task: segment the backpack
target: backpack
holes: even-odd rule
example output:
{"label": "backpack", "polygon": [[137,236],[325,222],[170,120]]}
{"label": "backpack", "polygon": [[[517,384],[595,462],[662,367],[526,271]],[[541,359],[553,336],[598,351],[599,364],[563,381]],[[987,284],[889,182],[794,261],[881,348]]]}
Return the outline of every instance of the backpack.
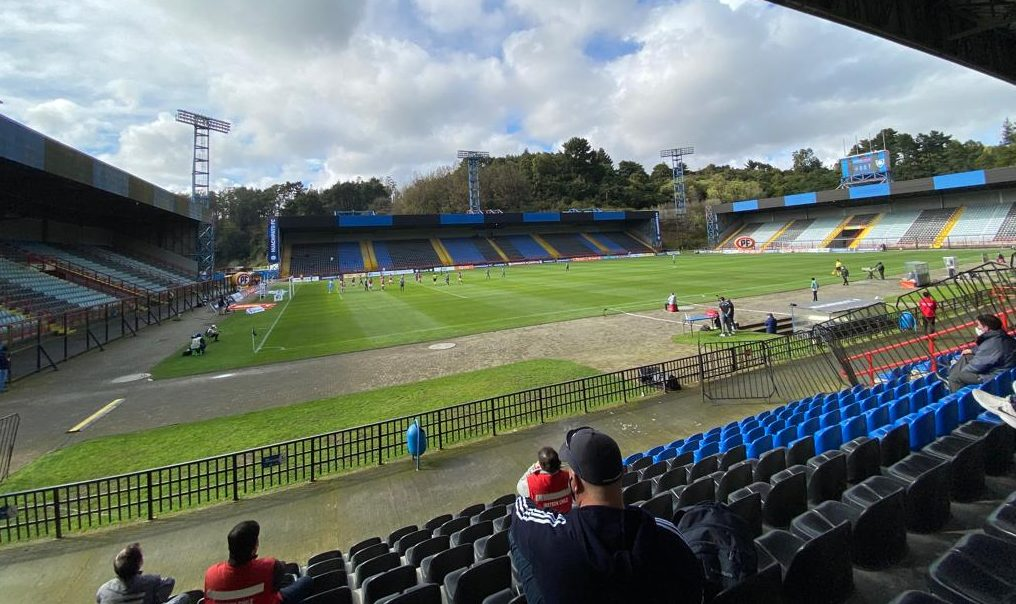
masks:
{"label": "backpack", "polygon": [[743,519],[729,510],[725,504],[714,502],[704,502],[689,508],[677,524],[677,528],[694,554],[702,563],[704,571],[706,602],[722,591],[757,573],[758,561],[751,529]]}

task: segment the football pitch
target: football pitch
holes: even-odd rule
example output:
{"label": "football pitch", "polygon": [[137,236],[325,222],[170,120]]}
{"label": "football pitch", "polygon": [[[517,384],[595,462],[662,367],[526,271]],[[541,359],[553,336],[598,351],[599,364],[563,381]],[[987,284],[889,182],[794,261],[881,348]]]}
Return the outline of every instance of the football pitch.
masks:
{"label": "football pitch", "polygon": [[295,297],[286,299],[265,312],[252,315],[237,312],[218,321],[222,341],[210,345],[206,356],[181,357],[183,346],[153,369],[153,377],[166,378],[420,342],[432,342],[466,335],[602,315],[605,309],[634,312],[661,308],[670,292],[675,292],[680,305],[713,304],[717,294],[737,298],[807,288],[812,275],[823,285],[839,284],[839,278],[830,274],[837,256],[850,268],[852,281],[865,278],[862,268],[880,260],[885,264],[887,279],[902,275],[905,261],[925,260],[933,270],[943,267],[942,256],[955,255],[963,267],[980,263],[981,250],[923,250],[860,254],[681,255],[584,262],[526,265],[509,267],[502,278],[501,268],[476,269],[463,272],[461,285],[457,273],[449,273],[450,284],[445,285],[445,273],[425,273],[420,284],[408,274],[404,291],[400,291],[398,278],[382,292],[376,283],[373,292],[347,285],[344,293],[328,293],[325,281],[295,284]]}

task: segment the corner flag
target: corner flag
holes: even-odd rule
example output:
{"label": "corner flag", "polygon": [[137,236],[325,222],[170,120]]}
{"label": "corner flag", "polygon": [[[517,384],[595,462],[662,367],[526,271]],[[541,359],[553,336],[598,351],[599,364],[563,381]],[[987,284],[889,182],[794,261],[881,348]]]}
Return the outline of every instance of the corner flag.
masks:
{"label": "corner flag", "polygon": [[252,353],[256,354],[257,350],[256,349],[256,329],[252,326],[251,334],[252,342]]}

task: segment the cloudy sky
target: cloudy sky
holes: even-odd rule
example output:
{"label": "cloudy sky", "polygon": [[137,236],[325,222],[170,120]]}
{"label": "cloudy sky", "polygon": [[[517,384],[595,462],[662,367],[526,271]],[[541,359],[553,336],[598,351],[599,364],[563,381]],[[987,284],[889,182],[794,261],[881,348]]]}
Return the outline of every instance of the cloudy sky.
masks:
{"label": "cloudy sky", "polygon": [[233,133],[214,136],[212,146],[214,187],[298,180],[321,188],[341,179],[393,176],[400,185],[439,166],[454,163],[456,149],[478,149],[500,154],[555,148],[572,136],[583,136],[618,160],[631,159],[652,167],[661,148],[695,145],[692,167],[757,158],[785,167],[794,148],[812,147],[827,164],[835,160],[844,145],[887,126],[915,133],[935,129],[995,145],[1003,118],[1016,116],[1016,87],[895,44],[757,0],[175,0],[3,0],[0,9],[0,111],[29,126],[160,185],[182,191],[189,188],[192,129],[174,122],[174,110],[182,108],[232,121]]}

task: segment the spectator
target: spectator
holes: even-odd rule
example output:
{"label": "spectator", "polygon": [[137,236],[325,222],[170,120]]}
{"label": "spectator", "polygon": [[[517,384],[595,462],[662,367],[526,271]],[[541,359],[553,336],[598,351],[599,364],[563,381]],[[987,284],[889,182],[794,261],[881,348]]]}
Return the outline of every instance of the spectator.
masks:
{"label": "spectator", "polygon": [[670,521],[653,518],[647,511],[624,505],[621,484],[624,469],[618,444],[611,438],[589,426],[568,431],[560,456],[571,468],[570,482],[576,505],[565,515],[533,508],[525,498],[517,498],[509,535],[513,561],[527,601],[532,604],[549,604],[579,602],[586,604],[626,602],[653,603],[699,603],[702,599],[704,577],[701,565]]}
{"label": "spectator", "polygon": [[818,302],[818,297],[819,285],[816,278],[812,276],[810,287],[812,294],[812,298],[813,302]]}
{"label": "spectator", "polygon": [[879,274],[880,279],[884,281],[885,268],[883,263],[880,261],[876,263],[874,268]]}
{"label": "spectator", "polygon": [[935,325],[937,310],[937,302],[932,296],[928,290],[922,291],[922,296],[919,302],[919,308],[922,318],[923,333],[927,335],[935,332]]}
{"label": "spectator", "polygon": [[270,557],[258,558],[259,535],[260,527],[256,521],[249,520],[237,524],[228,534],[229,560],[212,565],[205,573],[205,604],[245,603],[256,604],[297,604],[310,595],[313,588],[313,579],[307,575],[286,586],[285,563]]}
{"label": "spectator", "polygon": [[212,324],[209,328],[206,329],[205,336],[213,341],[218,342],[219,340],[220,333],[216,325]]}
{"label": "spectator", "polygon": [[203,353],[205,348],[204,339],[200,333],[195,333],[191,338],[188,350],[190,356],[197,356]]}
{"label": "spectator", "polygon": [[1001,321],[995,315],[979,315],[976,319],[976,339],[974,348],[964,350],[960,358],[949,370],[948,381],[951,391],[955,392],[965,386],[985,383],[1001,372],[1016,366],[1016,341],[1002,329]]}
{"label": "spectator", "polygon": [[844,287],[849,285],[848,276],[849,278],[849,270],[844,264],[840,269],[840,275],[842,278]]}
{"label": "spectator", "polygon": [[719,312],[720,325],[722,332],[719,337],[724,337],[728,335],[734,335],[735,331],[733,316],[734,311],[732,302],[720,295],[718,304]]}
{"label": "spectator", "polygon": [[171,577],[164,577],[154,574],[142,574],[143,557],[139,543],[133,543],[120,551],[113,560],[113,567],[116,578],[109,580],[98,589],[95,600],[97,604],[160,604],[164,603],[175,604],[192,604],[188,594],[181,594],[169,599],[171,593],[175,585],[175,580]]}
{"label": "spectator", "polygon": [[531,466],[519,480],[517,486],[517,491],[520,496],[527,497],[534,502],[538,509],[549,509],[562,514],[569,512],[572,506],[572,494],[569,484],[570,480],[569,471],[561,469],[561,464],[557,451],[550,447],[543,447],[538,452],[538,461]]}
{"label": "spectator", "polygon": [[0,344],[0,394],[6,391],[10,370],[10,358],[6,344]]}
{"label": "spectator", "polygon": [[777,334],[777,321],[772,313],[768,313],[764,323],[767,334]]}

